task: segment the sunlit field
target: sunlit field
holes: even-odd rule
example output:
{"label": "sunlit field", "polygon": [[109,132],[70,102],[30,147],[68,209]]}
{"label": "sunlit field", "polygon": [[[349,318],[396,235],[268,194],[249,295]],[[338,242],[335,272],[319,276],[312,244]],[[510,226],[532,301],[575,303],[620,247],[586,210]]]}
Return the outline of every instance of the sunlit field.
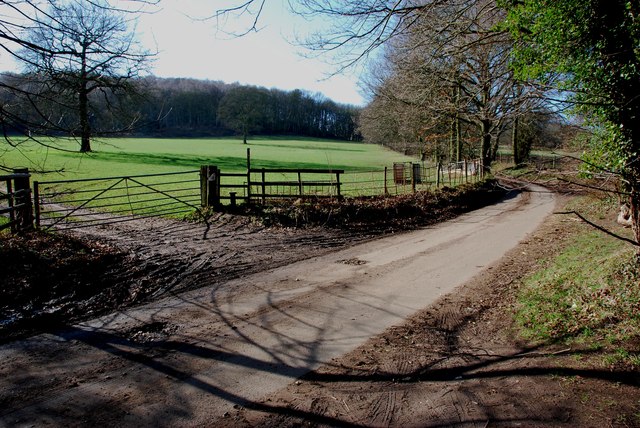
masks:
{"label": "sunlit field", "polygon": [[[64,217],[68,219],[87,214],[77,210],[81,208],[98,212],[150,214],[151,211],[169,216],[195,209],[201,205],[199,169],[203,165],[214,165],[223,173],[237,175],[222,177],[222,203],[229,203],[232,192],[236,192],[240,203],[248,197],[247,166],[255,170],[268,169],[304,170],[304,173],[270,172],[267,178],[259,172],[252,173],[251,181],[270,182],[267,186],[263,184],[252,184],[251,194],[303,195],[340,196],[372,195],[386,193],[404,193],[411,190],[411,180],[394,185],[392,170],[394,163],[414,163],[418,160],[376,145],[325,140],[284,138],[255,138],[245,145],[238,139],[164,139],[120,138],[93,141],[91,153],[79,153],[77,141],[61,139],[24,143],[12,149],[6,144],[0,152],[0,165],[10,168],[28,168],[31,173],[35,191],[41,204],[38,211],[46,212],[48,218]],[[337,186],[337,174],[318,174],[307,170],[343,170]]]}
{"label": "sunlit field", "polygon": [[323,140],[286,138],[254,138],[246,145],[239,139],[222,138],[210,139],[172,139],[116,138],[97,140],[92,143],[93,152],[85,154],[77,153],[78,143],[74,141],[59,139],[53,141],[45,140],[46,144],[56,148],[48,148],[35,143],[25,143],[14,149],[3,148],[0,152],[0,164],[10,168],[28,167],[34,175],[34,180],[54,180],[137,175],[194,170],[203,165],[216,165],[223,172],[246,172],[247,162],[247,149],[250,149],[251,168],[298,168],[341,169],[347,171],[359,171],[381,169],[392,166],[394,162],[408,162],[417,160],[376,145]]}

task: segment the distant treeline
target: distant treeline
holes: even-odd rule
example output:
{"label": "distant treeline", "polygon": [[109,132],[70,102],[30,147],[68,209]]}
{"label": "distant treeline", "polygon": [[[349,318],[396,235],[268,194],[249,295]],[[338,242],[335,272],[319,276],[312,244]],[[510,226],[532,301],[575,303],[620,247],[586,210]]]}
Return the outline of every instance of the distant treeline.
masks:
{"label": "distant treeline", "polygon": [[[197,137],[243,135],[290,135],[348,140],[359,140],[361,135],[355,130],[360,108],[336,103],[319,94],[314,94],[300,90],[289,91],[195,79],[146,77],[135,80],[135,91],[127,91],[124,100],[112,93],[98,93],[91,101],[91,124],[97,135],[108,135],[115,130],[126,130],[127,135],[158,137]],[[11,110],[20,112],[21,118],[32,110],[34,119],[30,124],[36,124],[46,107],[33,105],[28,97],[16,97],[14,92],[0,92],[7,118],[11,116]],[[59,102],[54,107],[53,99],[47,116],[52,123],[75,120],[74,108],[64,109]],[[33,76],[9,75],[0,77],[0,85],[28,87],[33,84]],[[29,130],[16,129],[15,122],[3,120],[5,132],[41,131],[32,125]],[[117,104],[119,109],[112,109]]]}

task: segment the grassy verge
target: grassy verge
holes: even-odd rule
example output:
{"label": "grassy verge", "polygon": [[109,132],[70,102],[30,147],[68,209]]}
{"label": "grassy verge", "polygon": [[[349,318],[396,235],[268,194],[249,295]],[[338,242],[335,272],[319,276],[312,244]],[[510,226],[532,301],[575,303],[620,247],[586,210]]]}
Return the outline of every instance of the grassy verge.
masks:
{"label": "grassy verge", "polygon": [[[557,255],[541,262],[543,267],[534,274],[526,278],[519,293],[516,319],[522,338],[539,342],[561,342],[590,349],[600,349],[604,351],[604,364],[609,365],[623,363],[638,367],[640,362],[637,346],[640,340],[640,271],[634,261],[634,249],[622,241],[594,230],[585,224],[575,222],[575,230],[564,249]],[[570,207],[601,221],[611,217],[611,206],[613,201],[580,198]],[[616,230],[617,233],[629,233],[623,230]],[[610,223],[608,227],[617,227]]]}

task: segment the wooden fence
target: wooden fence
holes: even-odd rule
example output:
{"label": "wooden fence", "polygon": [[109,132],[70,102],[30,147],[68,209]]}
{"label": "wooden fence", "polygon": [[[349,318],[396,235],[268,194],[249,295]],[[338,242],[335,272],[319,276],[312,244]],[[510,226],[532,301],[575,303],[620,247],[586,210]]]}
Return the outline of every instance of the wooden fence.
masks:
{"label": "wooden fence", "polygon": [[276,200],[307,198],[339,198],[353,196],[398,195],[447,186],[452,187],[467,183],[472,183],[482,179],[483,173],[480,160],[468,160],[457,163],[432,165],[428,166],[416,163],[395,163],[393,169],[386,167],[382,169],[349,171],[328,169],[249,168],[246,173],[224,173],[216,166],[201,166],[201,184],[202,206],[218,207],[222,205],[235,206],[238,202],[249,203],[265,203]]}
{"label": "wooden fence", "polygon": [[466,161],[456,164],[427,166],[417,163],[395,164],[392,169],[386,168],[370,171],[349,171],[330,169],[252,168],[248,157],[246,172],[226,173],[211,165],[203,166],[198,170],[133,176],[34,182],[33,204],[29,187],[30,176],[27,170],[20,170],[10,175],[0,177],[7,187],[7,193],[0,192],[0,214],[9,214],[9,221],[0,227],[18,230],[33,227],[35,212],[35,227],[65,229],[109,224],[144,217],[184,215],[205,207],[220,208],[223,204],[234,206],[239,203],[266,203],[276,200],[307,198],[340,198],[350,196],[394,195],[478,181],[483,176],[480,161]]}
{"label": "wooden fence", "polygon": [[4,175],[0,176],[0,183],[4,183],[6,191],[0,190],[0,215],[9,215],[9,221],[0,225],[0,230],[10,228],[14,232],[18,232],[30,229],[33,225],[33,215],[30,182],[30,175],[27,169],[16,169],[13,174]]}
{"label": "wooden fence", "polygon": [[264,204],[269,200],[278,200],[295,198],[318,197],[341,197],[341,184],[340,177],[344,170],[319,169],[249,168],[246,173],[222,173],[217,166],[201,166],[201,195],[202,205],[216,207],[221,205],[223,200],[228,200],[230,205],[235,206],[239,200],[248,203],[260,202]]}

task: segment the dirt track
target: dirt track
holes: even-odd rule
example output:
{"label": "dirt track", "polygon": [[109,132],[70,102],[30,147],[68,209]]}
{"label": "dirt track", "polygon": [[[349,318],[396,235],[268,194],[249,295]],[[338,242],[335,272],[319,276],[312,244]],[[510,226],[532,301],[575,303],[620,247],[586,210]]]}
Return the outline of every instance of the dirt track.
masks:
{"label": "dirt track", "polygon": [[[250,406],[316,368],[348,352],[389,327],[400,322],[479,273],[536,228],[554,206],[552,195],[533,192],[529,198],[518,197],[474,212],[435,227],[388,237],[294,264],[204,288],[85,323],[56,334],[42,335],[0,347],[0,386],[3,396],[0,423],[5,426],[53,423],[57,425],[201,425],[221,420],[236,408]],[[190,245],[171,242],[168,234],[166,252],[189,254]],[[260,256],[278,258],[276,253],[264,251]],[[132,235],[126,238],[133,246],[136,241]]]}

